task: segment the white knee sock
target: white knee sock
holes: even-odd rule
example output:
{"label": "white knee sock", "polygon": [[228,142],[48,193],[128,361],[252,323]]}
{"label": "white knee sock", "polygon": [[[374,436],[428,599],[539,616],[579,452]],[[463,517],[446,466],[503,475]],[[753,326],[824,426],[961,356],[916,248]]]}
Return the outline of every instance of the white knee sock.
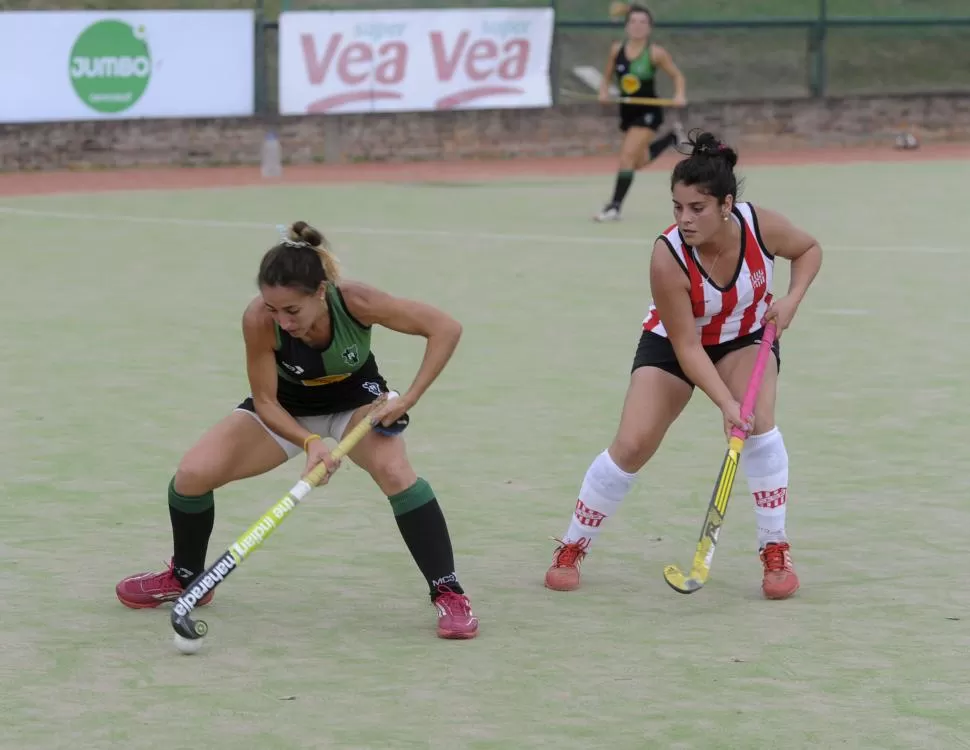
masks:
{"label": "white knee sock", "polygon": [[579,542],[587,547],[600,532],[603,521],[618,511],[620,504],[634,482],[636,475],[627,473],[618,467],[609,455],[607,450],[596,457],[589,467],[584,478],[570,524],[563,541],[571,543]]}
{"label": "white knee sock", "polygon": [[754,499],[759,550],[768,543],[787,541],[785,528],[789,471],[788,454],[781,434],[777,426],[768,432],[749,437],[744,446],[741,463]]}

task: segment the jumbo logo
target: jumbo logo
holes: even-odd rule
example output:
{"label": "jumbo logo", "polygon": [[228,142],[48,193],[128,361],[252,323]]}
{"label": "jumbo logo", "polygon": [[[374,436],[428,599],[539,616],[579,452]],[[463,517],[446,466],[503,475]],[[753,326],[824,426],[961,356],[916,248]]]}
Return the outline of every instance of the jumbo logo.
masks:
{"label": "jumbo logo", "polygon": [[352,39],[339,32],[330,36],[321,49],[312,34],[302,34],[301,43],[308,81],[314,86],[335,84],[344,90],[312,102],[307,108],[308,113],[325,113],[350,103],[365,101],[373,102],[402,99],[412,56],[423,53],[430,56],[432,73],[444,89],[459,88],[436,98],[435,109],[451,109],[479,99],[502,95],[520,95],[526,92],[516,82],[522,80],[528,68],[531,46],[528,36],[530,22],[508,21],[499,23],[483,23],[477,32],[467,28],[457,33],[434,30],[427,33],[425,49],[414,50],[415,42],[402,39],[407,24],[359,24]]}

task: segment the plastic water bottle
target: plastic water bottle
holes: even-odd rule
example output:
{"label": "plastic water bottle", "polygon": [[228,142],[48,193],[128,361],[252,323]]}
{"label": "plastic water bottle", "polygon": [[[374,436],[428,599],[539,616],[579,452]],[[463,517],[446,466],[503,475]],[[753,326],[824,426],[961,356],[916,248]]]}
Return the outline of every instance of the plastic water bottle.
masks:
{"label": "plastic water bottle", "polygon": [[274,178],[282,176],[282,154],[280,142],[275,132],[270,131],[266,136],[262,145],[261,162],[261,173],[263,178]]}

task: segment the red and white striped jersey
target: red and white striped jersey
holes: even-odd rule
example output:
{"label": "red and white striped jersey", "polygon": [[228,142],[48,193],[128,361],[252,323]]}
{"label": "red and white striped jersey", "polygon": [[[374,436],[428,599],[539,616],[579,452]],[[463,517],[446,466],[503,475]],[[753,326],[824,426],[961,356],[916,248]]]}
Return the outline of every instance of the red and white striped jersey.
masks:
{"label": "red and white striped jersey", "polygon": [[[741,226],[741,253],[732,283],[724,288],[718,287],[709,277],[698,261],[695,249],[685,243],[675,224],[667,229],[662,237],[690,279],[690,298],[698,332],[704,346],[727,342],[748,334],[761,327],[763,318],[772,300],[773,256],[765,248],[761,240],[755,211],[750,203],[742,202],[735,205],[733,217]],[[652,303],[642,325],[644,330],[666,337],[666,332],[655,307]]]}

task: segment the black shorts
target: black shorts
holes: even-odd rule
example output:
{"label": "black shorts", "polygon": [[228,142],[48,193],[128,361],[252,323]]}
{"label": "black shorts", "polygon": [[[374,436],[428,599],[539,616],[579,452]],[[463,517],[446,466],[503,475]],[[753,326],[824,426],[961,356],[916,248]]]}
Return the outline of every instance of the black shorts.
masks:
{"label": "black shorts", "polygon": [[[383,394],[391,390],[383,377],[375,368],[362,368],[345,380],[327,385],[312,387],[296,385],[282,379],[277,381],[277,400],[281,407],[293,417],[314,417],[341,414],[372,403]],[[255,413],[255,407],[251,395],[235,408]]]}
{"label": "black shorts", "polygon": [[[694,385],[683,371],[678,361],[673,347],[669,339],[649,331],[643,331],[638,344],[631,372],[643,367],[655,367],[675,375],[694,388]],[[715,365],[724,357],[731,352],[760,343],[762,329],[728,342],[702,347]],[[780,372],[780,342],[776,339],[772,346],[778,368]]]}
{"label": "black shorts", "polygon": [[664,111],[662,107],[620,104],[620,130],[625,133],[632,127],[650,128],[655,131],[659,129],[664,120]]}

